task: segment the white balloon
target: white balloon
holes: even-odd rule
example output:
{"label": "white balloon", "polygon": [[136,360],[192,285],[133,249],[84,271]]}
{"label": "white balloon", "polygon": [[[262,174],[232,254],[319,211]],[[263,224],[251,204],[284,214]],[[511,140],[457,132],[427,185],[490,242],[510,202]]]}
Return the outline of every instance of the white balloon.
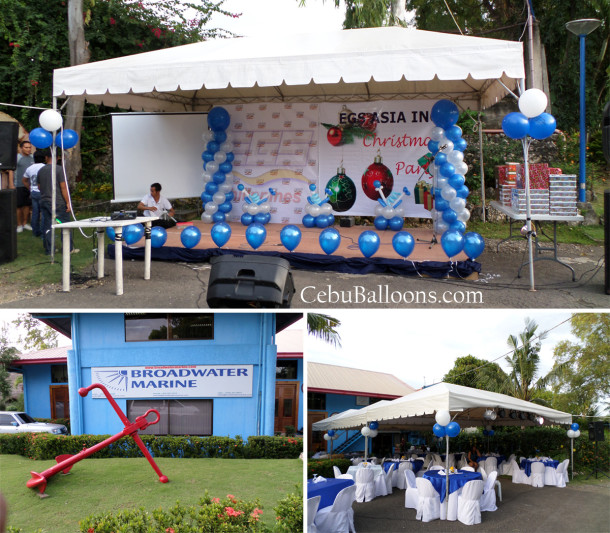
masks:
{"label": "white balloon", "polygon": [[242,205],[242,211],[245,213],[249,212],[248,211],[248,206],[251,205],[246,202],[245,201]]}
{"label": "white balloon", "polygon": [[212,181],[212,176],[208,171],[204,171],[202,174],[202,178],[204,183],[208,183],[208,182]]}
{"label": "white balloon", "polygon": [[211,213],[204,212],[201,216],[201,219],[203,223],[209,224],[213,222],[213,218]]}
{"label": "white balloon", "polygon": [[456,173],[462,175],[466,175],[468,171],[468,165],[464,162],[463,161],[455,165],[454,165]]}
{"label": "white balloon", "polygon": [[375,438],[378,434],[378,430],[370,430],[369,437],[371,438]]}
{"label": "white balloon", "polygon": [[450,225],[441,218],[436,221],[435,225],[435,229],[436,233],[441,234],[448,230]]}
{"label": "white balloon", "polygon": [[440,410],[436,412],[435,419],[438,424],[442,426],[446,426],[450,423],[451,419],[451,416],[449,411],[445,410]]}
{"label": "white balloon", "polygon": [[434,127],[431,132],[430,135],[431,140],[435,141],[439,141],[444,137],[445,131],[443,128],[439,127]]}
{"label": "white balloon", "polygon": [[456,165],[462,162],[464,158],[464,153],[457,150],[454,150],[448,154],[447,157],[447,161],[450,163],[455,166]]}
{"label": "white balloon", "polygon": [[307,214],[311,214],[311,209],[313,205],[308,203],[306,204],[305,205],[304,209],[306,213]]}
{"label": "white balloon", "polygon": [[215,161],[208,161],[204,169],[213,175],[219,168],[219,164]]}
{"label": "white balloon", "polygon": [[570,428],[567,432],[568,439],[569,438],[574,438],[574,434],[575,432],[571,429]]}
{"label": "white balloon", "polygon": [[369,437],[371,432],[370,428],[367,426],[366,426],[361,429],[361,434],[366,437]]}
{"label": "white balloon", "polygon": [[442,190],[447,184],[448,186],[448,178],[443,177],[439,177],[437,180],[436,188],[437,186],[437,188]]}
{"label": "white balloon", "polygon": [[47,109],[40,114],[39,119],[40,126],[46,130],[52,132],[56,131],[62,126],[63,120],[61,114],[57,111],[53,109]]}
{"label": "white balloon", "polygon": [[205,205],[205,212],[211,214],[213,214],[217,212],[218,210],[218,206],[216,203],[212,202],[207,202]]}
{"label": "white balloon", "polygon": [[332,439],[331,438],[328,434],[329,433],[325,433],[323,437],[324,439],[324,440],[328,441]]}
{"label": "white balloon", "polygon": [[575,432],[574,430],[574,438],[578,438],[579,437],[581,433],[580,430],[576,430]]}
{"label": "white balloon", "polygon": [[269,203],[267,201],[266,203],[260,204],[259,207],[259,212],[266,214],[266,213],[270,213],[271,209],[271,207]]}
{"label": "white balloon", "polygon": [[223,151],[217,151],[214,155],[214,161],[220,164],[226,161],[226,153]]}
{"label": "white balloon", "polygon": [[374,209],[375,216],[381,216],[384,208],[381,204],[377,203],[376,207],[375,205],[375,211]]}
{"label": "white balloon", "polygon": [[332,207],[329,203],[325,203],[321,205],[322,210],[322,214],[327,215],[333,214],[332,213]]}
{"label": "white balloon", "polygon": [[248,204],[248,208],[247,212],[251,215],[256,215],[259,211],[259,205],[257,204],[251,203],[253,204]]}
{"label": "white balloon", "polygon": [[207,143],[207,142],[211,141],[214,137],[214,133],[210,130],[206,130],[208,131],[204,131],[202,135],[202,140]]}
{"label": "white balloon", "polygon": [[395,209],[395,216],[397,216],[401,218],[404,218],[405,216],[405,212],[404,208],[400,207],[396,208]]}
{"label": "white balloon", "polygon": [[458,220],[465,223],[469,220],[470,216],[470,212],[468,209],[464,208],[461,212],[458,213]]}
{"label": "white balloon", "polygon": [[220,191],[217,191],[213,196],[213,200],[212,200],[214,204],[221,204],[225,202],[226,198],[226,194]]}
{"label": "white balloon", "polygon": [[465,210],[466,200],[462,198],[456,196],[456,197],[451,200],[450,200],[449,204],[451,209],[455,211],[456,213],[460,213],[464,208]]}
{"label": "white balloon", "polygon": [[448,154],[453,151],[454,147],[454,143],[447,139],[438,145],[443,146],[440,151],[446,154]]}
{"label": "white balloon", "polygon": [[226,131],[226,138],[225,142],[231,142],[233,139],[234,138],[232,133],[228,131]]}
{"label": "white balloon", "polygon": [[232,192],[233,187],[232,183],[226,183],[226,182],[220,185],[219,186],[219,191],[220,191],[226,194]]}
{"label": "white balloon", "polygon": [[538,116],[545,111],[548,103],[548,99],[546,95],[542,90],[533,88],[525,91],[519,98],[518,104],[520,110],[526,117],[531,118]]}
{"label": "white balloon", "polygon": [[234,147],[233,143],[228,140],[227,140],[220,145],[220,150],[226,153],[232,152],[234,148]]}
{"label": "white balloon", "polygon": [[456,190],[454,188],[447,184],[446,186],[441,189],[441,194],[442,198],[450,202],[455,198],[456,198],[457,194]]}
{"label": "white balloon", "polygon": [[322,212],[322,210],[320,206],[318,205],[311,205],[310,210],[310,214],[314,217],[315,217],[319,216]]}
{"label": "white balloon", "polygon": [[395,214],[395,212],[393,208],[389,206],[387,206],[383,208],[382,212],[382,216],[387,219],[392,219]]}

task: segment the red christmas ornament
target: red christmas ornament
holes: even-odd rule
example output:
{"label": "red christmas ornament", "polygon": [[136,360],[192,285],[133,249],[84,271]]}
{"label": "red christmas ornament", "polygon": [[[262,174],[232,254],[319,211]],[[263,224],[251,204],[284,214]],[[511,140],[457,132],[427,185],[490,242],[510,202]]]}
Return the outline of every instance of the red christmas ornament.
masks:
{"label": "red christmas ornament", "polygon": [[341,144],[343,136],[343,133],[341,129],[337,127],[332,127],[328,129],[327,135],[327,139],[330,144],[334,146],[337,146]]}
{"label": "red christmas ornament", "polygon": [[361,120],[359,120],[360,126],[370,132],[375,132],[377,124],[377,120],[374,114],[370,113],[365,113]]}
{"label": "red christmas ornament", "polygon": [[362,176],[362,188],[367,197],[375,201],[377,201],[380,197],[380,193],[376,190],[375,182],[379,182],[383,188],[383,193],[386,198],[391,194],[393,186],[393,177],[389,168],[382,163],[382,159],[380,154],[377,154],[374,159],[374,163],[368,166],[368,167]]}

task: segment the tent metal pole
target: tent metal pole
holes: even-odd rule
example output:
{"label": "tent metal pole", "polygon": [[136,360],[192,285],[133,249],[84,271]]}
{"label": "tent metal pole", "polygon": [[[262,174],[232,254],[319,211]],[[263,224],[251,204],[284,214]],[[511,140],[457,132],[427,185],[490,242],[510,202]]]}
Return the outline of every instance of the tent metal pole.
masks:
{"label": "tent metal pole", "polygon": [[536,233],[532,230],[531,207],[529,169],[529,152],[530,140],[526,137],[522,142],[524,158],[525,178],[526,213],[526,224],[528,244],[529,275],[530,277],[530,291],[535,291],[533,252],[533,244],[532,240]]}
{"label": "tent metal pole", "polygon": [[485,206],[486,206],[485,183],[484,165],[483,148],[483,124],[481,120],[480,101],[479,102],[478,124],[479,134],[479,154],[480,166],[481,188],[482,214],[482,222],[485,223],[486,221],[486,211]]}
{"label": "tent metal pole", "polygon": [[[52,227],[55,222],[56,216],[56,208],[57,186],[56,182],[57,178],[56,163],[56,148],[55,135],[53,135],[53,141],[51,146],[52,184],[51,213],[50,229],[51,233],[50,238],[50,245],[51,263],[54,263],[55,245],[55,232]],[[52,104],[53,110],[57,111],[57,98],[53,96]],[[42,237],[46,239],[46,236]]]}
{"label": "tent metal pole", "polygon": [[449,436],[445,434],[446,446],[445,471],[446,475],[446,480],[445,497],[444,504],[448,512],[449,489]]}

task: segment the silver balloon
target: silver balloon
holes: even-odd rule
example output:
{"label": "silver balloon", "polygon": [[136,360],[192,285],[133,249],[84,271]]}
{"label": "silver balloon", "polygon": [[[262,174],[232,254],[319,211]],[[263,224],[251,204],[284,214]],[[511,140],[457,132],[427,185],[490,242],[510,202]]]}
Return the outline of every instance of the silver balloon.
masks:
{"label": "silver balloon", "polygon": [[245,201],[242,205],[242,211],[245,213],[249,212],[248,211],[248,206],[251,205],[246,202]]}
{"label": "silver balloon", "polygon": [[440,140],[444,137],[445,131],[443,128],[439,127],[434,127],[431,132],[430,135],[431,140],[435,141],[439,141]]}
{"label": "silver balloon", "polygon": [[271,207],[269,203],[267,202],[264,203],[259,205],[259,212],[265,214],[270,213],[271,209]]}
{"label": "silver balloon", "polygon": [[320,206],[318,205],[311,205],[310,210],[310,214],[314,217],[315,217],[319,216],[322,212],[322,210]]}
{"label": "silver balloon", "polygon": [[450,200],[449,204],[451,209],[455,211],[456,213],[460,213],[464,208],[465,210],[466,200],[462,198],[456,196],[456,197],[451,200]]}
{"label": "silver balloon", "polygon": [[332,210],[332,206],[328,203],[324,203],[321,207],[322,211],[322,214],[327,215],[328,215],[332,214],[333,208]]}
{"label": "silver balloon", "polygon": [[202,174],[202,179],[204,183],[208,183],[208,182],[212,181],[212,176],[208,171],[204,171]]}
{"label": "silver balloon", "polygon": [[441,190],[447,185],[448,185],[448,178],[442,177],[438,177],[436,187]]}
{"label": "silver balloon", "polygon": [[383,207],[381,204],[377,203],[374,210],[375,216],[381,216],[383,211]]}
{"label": "silver balloon", "polygon": [[456,165],[462,162],[464,158],[464,153],[457,150],[454,150],[448,154],[447,157],[447,161],[450,163],[455,166]]}
{"label": "silver balloon", "polygon": [[213,217],[211,213],[204,212],[201,216],[202,223],[203,222],[207,224],[211,224],[213,221]]}
{"label": "silver balloon", "polygon": [[457,195],[457,193],[455,189],[449,185],[447,184],[446,186],[441,189],[441,194],[442,198],[449,202],[454,199]]}
{"label": "silver balloon", "polygon": [[259,205],[257,204],[251,203],[253,204],[248,204],[247,212],[251,215],[256,215],[259,211]]}
{"label": "silver balloon", "polygon": [[448,154],[453,151],[454,147],[454,146],[453,142],[447,139],[448,140],[443,140],[442,143],[438,143],[443,147],[440,151],[446,154]]}
{"label": "silver balloon", "polygon": [[233,143],[228,140],[227,140],[220,145],[220,150],[226,153],[232,152],[234,148],[234,147]]}
{"label": "silver balloon", "polygon": [[226,161],[226,154],[225,152],[221,150],[222,151],[217,151],[214,155],[214,161],[220,164]]}
{"label": "silver balloon", "polygon": [[448,230],[449,228],[449,224],[442,219],[440,219],[436,221],[435,226],[435,230],[437,234],[441,234]]}
{"label": "silver balloon", "polygon": [[397,216],[401,218],[404,218],[405,216],[405,211],[403,207],[397,207],[399,208],[395,208],[395,216]]}
{"label": "silver balloon", "polygon": [[454,164],[456,174],[465,175],[468,171],[468,165],[464,162],[463,161],[455,165]]}
{"label": "silver balloon", "polygon": [[213,175],[214,173],[218,171],[219,167],[219,164],[215,161],[210,161],[206,163],[205,169],[206,171]]}
{"label": "silver balloon", "polygon": [[306,203],[304,209],[306,213],[307,214],[311,214],[311,212],[312,204]]}
{"label": "silver balloon", "polygon": [[207,202],[205,205],[205,212],[208,213],[213,214],[217,212],[218,210],[218,206],[216,203],[212,202]]}
{"label": "silver balloon", "polygon": [[219,184],[219,191],[220,191],[226,194],[232,192],[233,187],[232,183],[227,183],[226,180],[224,184],[223,182],[220,186]]}
{"label": "silver balloon", "polygon": [[207,143],[207,142],[211,141],[214,137],[214,133],[210,130],[206,130],[208,131],[204,131],[202,135],[202,140]]}
{"label": "silver balloon", "polygon": [[459,220],[464,223],[468,222],[468,221],[470,217],[470,212],[468,209],[464,208],[461,212],[458,213],[458,220]]}
{"label": "silver balloon", "polygon": [[393,208],[389,206],[385,206],[382,211],[382,215],[387,219],[392,219],[395,214],[395,212]]}
{"label": "silver balloon", "polygon": [[226,199],[226,194],[220,191],[217,191],[213,196],[213,203],[218,205],[224,203]]}

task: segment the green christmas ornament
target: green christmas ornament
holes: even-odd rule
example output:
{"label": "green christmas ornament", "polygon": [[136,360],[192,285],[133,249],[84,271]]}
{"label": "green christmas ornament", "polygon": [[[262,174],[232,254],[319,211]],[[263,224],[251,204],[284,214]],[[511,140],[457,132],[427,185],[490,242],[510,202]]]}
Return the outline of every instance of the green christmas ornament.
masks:
{"label": "green christmas ornament", "polygon": [[329,202],[335,212],[345,212],[352,208],[356,200],[357,190],[355,185],[351,178],[346,175],[344,167],[339,167],[337,170],[337,174],[328,181],[325,188],[331,192],[328,193],[329,197]]}

